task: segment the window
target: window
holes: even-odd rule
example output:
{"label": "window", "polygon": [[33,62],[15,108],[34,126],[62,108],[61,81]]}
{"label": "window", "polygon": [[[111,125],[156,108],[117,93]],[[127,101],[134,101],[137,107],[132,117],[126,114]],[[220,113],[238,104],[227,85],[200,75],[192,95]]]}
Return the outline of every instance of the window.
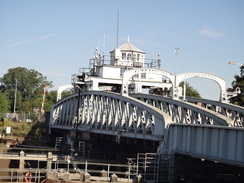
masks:
{"label": "window", "polygon": [[144,60],[144,55],[141,55],[140,61],[143,62]]}
{"label": "window", "polygon": [[133,54],[132,61],[136,61],[136,54]]}
{"label": "window", "polygon": [[146,73],[141,73],[141,79],[146,79]]}
{"label": "window", "polygon": [[137,61],[141,60],[140,59],[140,54],[137,54]]}
{"label": "window", "polygon": [[127,60],[131,60],[131,56],[132,57],[130,53],[128,53],[127,56]]}
{"label": "window", "polygon": [[126,60],[126,53],[122,53],[122,60]]}

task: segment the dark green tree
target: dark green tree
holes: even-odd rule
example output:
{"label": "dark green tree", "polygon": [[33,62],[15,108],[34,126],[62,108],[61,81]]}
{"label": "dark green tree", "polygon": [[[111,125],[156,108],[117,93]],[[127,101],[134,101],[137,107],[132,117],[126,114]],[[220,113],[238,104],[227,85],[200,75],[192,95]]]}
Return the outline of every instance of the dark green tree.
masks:
{"label": "dark green tree", "polygon": [[[47,92],[45,101],[45,105],[44,108],[46,112],[51,111],[51,109],[52,105],[56,103],[57,99],[57,91],[55,90],[53,91]],[[62,98],[64,98],[72,94],[74,92],[71,90],[67,90],[69,91],[63,91],[62,94]]]}
{"label": "dark green tree", "polygon": [[243,64],[240,68],[240,75],[236,75],[234,76],[235,80],[232,83],[232,87],[234,88],[229,88],[228,91],[232,91],[232,92],[236,90],[238,86],[240,89],[241,93],[234,97],[230,98],[230,102],[237,105],[244,106],[244,66]]}
{"label": "dark green tree", "polygon": [[[5,93],[8,98],[10,106],[12,112],[14,107],[15,91],[17,91],[16,104],[16,111],[21,111],[25,112],[32,111],[33,107],[32,109],[26,107],[25,104],[27,104],[32,107],[37,104],[29,104],[31,103],[36,99],[40,98],[40,102],[42,97],[44,82],[49,88],[52,87],[52,82],[48,81],[47,82],[47,78],[37,71],[33,69],[29,69],[22,67],[15,67],[17,68],[13,68],[9,69],[7,73],[3,75],[3,76],[0,80],[1,84],[1,88],[0,89]],[[39,107],[41,104],[40,105],[35,107]]]}
{"label": "dark green tree", "polygon": [[51,91],[47,92],[45,102],[44,108],[46,112],[52,111],[51,110],[52,105],[56,103],[57,95],[57,91],[55,90],[56,91]]}
{"label": "dark green tree", "polygon": [[9,112],[9,103],[8,99],[6,95],[4,95],[4,94],[0,89],[0,112]]}
{"label": "dark green tree", "polygon": [[[201,97],[198,91],[196,90],[191,86],[190,85],[190,84],[186,82],[185,85],[186,83],[186,97],[192,97],[201,98]],[[183,88],[184,88],[184,82],[181,82],[179,86]]]}
{"label": "dark green tree", "polygon": [[72,94],[74,91],[72,88],[71,90],[63,91],[62,95],[62,99]]}

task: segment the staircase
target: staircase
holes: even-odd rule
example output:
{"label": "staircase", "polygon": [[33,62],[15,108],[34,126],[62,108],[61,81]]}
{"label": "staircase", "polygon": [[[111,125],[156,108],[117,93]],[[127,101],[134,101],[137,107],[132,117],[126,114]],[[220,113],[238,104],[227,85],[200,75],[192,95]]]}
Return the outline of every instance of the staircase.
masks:
{"label": "staircase", "polygon": [[157,153],[138,153],[137,156],[136,162],[134,166],[135,167],[134,169],[136,173],[142,175],[142,180],[140,181],[147,183],[167,183],[169,179],[169,172],[171,172],[169,162],[170,162],[169,159],[162,158],[161,159]]}
{"label": "staircase", "polygon": [[141,174],[143,177],[143,182],[152,183],[156,183],[158,179],[159,167],[159,162],[158,155],[155,153],[138,153],[137,156],[137,171],[136,169],[137,174]]}

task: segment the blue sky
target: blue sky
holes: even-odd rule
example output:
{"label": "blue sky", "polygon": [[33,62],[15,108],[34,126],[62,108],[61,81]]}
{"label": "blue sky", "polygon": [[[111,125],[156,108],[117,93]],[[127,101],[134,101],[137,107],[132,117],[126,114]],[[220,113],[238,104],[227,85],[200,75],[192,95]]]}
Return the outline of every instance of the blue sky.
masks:
{"label": "blue sky", "polygon": [[[229,60],[244,64],[244,25],[243,21],[244,15],[244,0],[207,0],[203,1],[197,0],[126,0],[122,1],[116,0],[69,0],[44,0],[40,1],[26,0],[0,0],[0,7],[0,78],[4,75],[9,68],[22,67],[35,70],[41,73],[54,83],[53,91],[62,85],[70,84],[72,74],[78,73],[80,67],[88,67],[89,59],[93,57],[95,47],[99,47],[101,54],[104,49],[106,55],[116,47],[117,23],[117,13],[119,9],[119,45],[124,44],[129,36],[130,42],[145,52],[147,58],[157,58],[157,54],[161,53],[162,64],[161,69],[174,73],[177,71],[176,57],[174,53],[174,48],[179,47],[178,66],[178,73],[191,72],[205,72],[217,75],[227,80],[227,87],[230,87],[235,75],[240,73],[239,67],[227,64]],[[211,80],[193,78],[187,81],[205,98],[218,100],[219,94],[219,86]]]}

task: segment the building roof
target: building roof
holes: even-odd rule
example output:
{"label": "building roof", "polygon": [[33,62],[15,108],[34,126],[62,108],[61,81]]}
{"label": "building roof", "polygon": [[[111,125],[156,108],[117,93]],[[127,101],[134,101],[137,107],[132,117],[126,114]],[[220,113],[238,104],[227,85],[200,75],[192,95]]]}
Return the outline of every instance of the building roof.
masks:
{"label": "building roof", "polygon": [[130,43],[129,38],[128,38],[127,42],[119,47],[118,49],[122,51],[127,51],[136,52],[145,53],[145,52],[141,50],[132,44]]}

